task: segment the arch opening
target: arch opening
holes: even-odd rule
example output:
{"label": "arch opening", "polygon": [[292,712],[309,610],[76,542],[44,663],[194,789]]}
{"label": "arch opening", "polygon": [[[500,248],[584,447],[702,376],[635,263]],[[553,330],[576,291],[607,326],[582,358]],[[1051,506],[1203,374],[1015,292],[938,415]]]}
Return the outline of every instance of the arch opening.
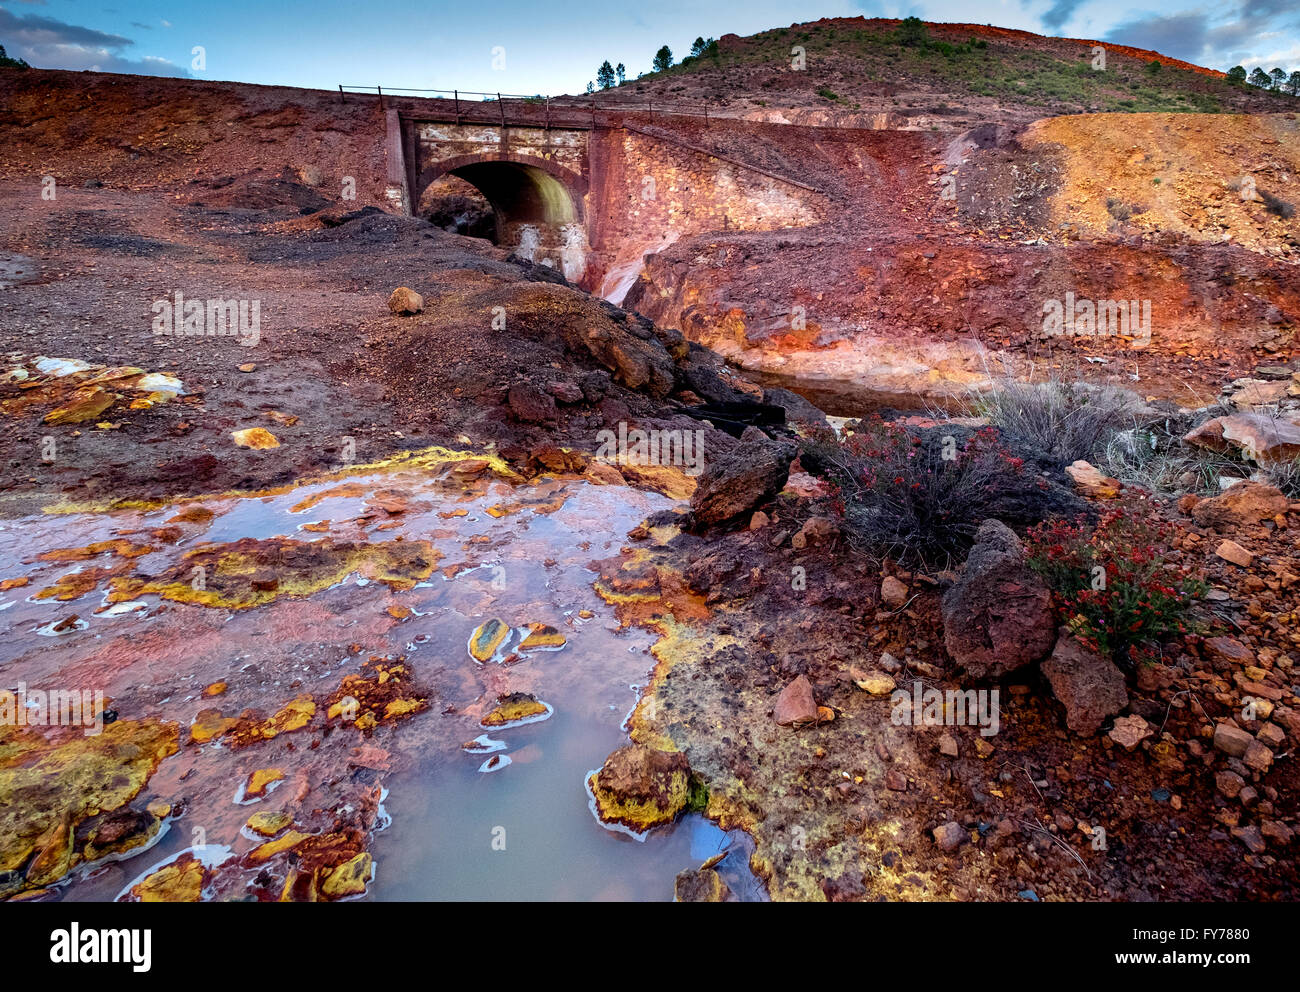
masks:
{"label": "arch opening", "polygon": [[[419,213],[445,229],[473,236],[489,235],[494,243],[532,261],[560,269],[571,282],[580,279],[585,271],[588,249],[586,233],[580,214],[579,203],[564,182],[541,167],[506,159],[468,162],[446,170],[426,186],[420,197]],[[490,209],[494,223],[485,223],[486,210]]]}

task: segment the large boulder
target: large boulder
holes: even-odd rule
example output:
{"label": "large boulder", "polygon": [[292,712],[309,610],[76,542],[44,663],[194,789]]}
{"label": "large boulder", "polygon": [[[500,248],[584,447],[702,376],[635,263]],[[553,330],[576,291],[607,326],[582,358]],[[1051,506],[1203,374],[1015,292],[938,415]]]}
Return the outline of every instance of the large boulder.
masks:
{"label": "large boulder", "polygon": [[1243,481],[1233,485],[1219,496],[1198,501],[1192,509],[1192,517],[1198,525],[1218,530],[1229,529],[1247,525],[1254,526],[1279,514],[1286,514],[1289,503],[1287,497],[1275,487],[1250,481]]}
{"label": "large boulder", "polygon": [[1300,420],[1261,412],[1242,412],[1214,418],[1199,426],[1183,437],[1185,443],[1227,453],[1240,454],[1262,465],[1288,462],[1300,456]]}
{"label": "large boulder", "polygon": [[703,528],[724,524],[743,517],[747,521],[752,512],[777,495],[787,483],[791,464],[797,452],[793,444],[783,440],[772,440],[755,427],[745,430],[739,443],[716,459],[705,452],[705,469],[691,498],[691,508],[696,525]]}
{"label": "large boulder", "polygon": [[690,769],[686,756],[680,752],[659,751],[639,744],[630,744],[613,751],[599,771],[592,774],[588,782],[601,821],[620,824],[638,832],[672,821],[687,805],[690,795]]}
{"label": "large boulder", "polygon": [[982,522],[960,579],[944,594],[941,604],[945,645],[950,656],[974,678],[998,678],[1043,658],[1051,649],[1056,637],[1049,592],[1044,583],[1025,563],[1023,545],[1012,530],[997,520]]}
{"label": "large boulder", "polygon": [[1129,704],[1124,675],[1112,661],[1090,650],[1062,629],[1051,656],[1042,663],[1041,670],[1051,686],[1054,695],[1066,707],[1066,723],[1071,730],[1081,735],[1094,735],[1105,720],[1118,713]]}

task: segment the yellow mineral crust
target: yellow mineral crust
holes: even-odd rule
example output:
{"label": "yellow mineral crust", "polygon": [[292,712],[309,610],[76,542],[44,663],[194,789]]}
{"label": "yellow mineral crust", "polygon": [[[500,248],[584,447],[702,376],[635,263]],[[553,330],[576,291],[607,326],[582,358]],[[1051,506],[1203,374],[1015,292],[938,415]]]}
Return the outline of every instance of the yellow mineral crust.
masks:
{"label": "yellow mineral crust", "polygon": [[491,659],[510,633],[510,627],[498,618],[491,618],[474,630],[470,638],[469,645],[469,652],[474,659],[481,662],[485,662]]}
{"label": "yellow mineral crust", "polygon": [[639,832],[660,824],[670,822],[687,807],[690,797],[690,769],[684,754],[674,751],[662,751],[634,744],[619,749],[612,753],[599,771],[592,773],[588,781],[600,818],[606,822],[617,823]]}
{"label": "yellow mineral crust", "polygon": [[131,895],[141,902],[199,902],[206,873],[202,863],[189,854],[159,869],[131,888]]}
{"label": "yellow mineral crust", "polygon": [[172,601],[219,608],[242,609],[264,605],[284,596],[305,597],[337,584],[354,571],[396,589],[408,589],[429,576],[442,556],[428,541],[357,542],[303,541],[282,538],[262,540],[246,538],[232,543],[202,547],[189,552],[162,574],[154,577],[127,576],[115,578],[110,585],[109,602],[124,602],[150,593]]}
{"label": "yellow mineral crust", "polygon": [[[19,888],[37,887],[55,882],[84,858],[87,842],[76,842],[80,823],[125,808],[142,790],[162,760],[177,751],[178,725],[146,718],[114,721],[95,736],[75,735],[51,739],[29,729],[0,725],[0,877],[6,872],[20,872],[28,879]],[[92,853],[98,857],[117,847],[130,847],[157,825],[153,815],[140,813],[137,828],[117,832],[118,841]],[[84,836],[96,836],[94,827]]]}
{"label": "yellow mineral crust", "polygon": [[167,506],[221,498],[261,498],[286,494],[298,489],[359,476],[407,471],[435,473],[447,467],[453,472],[460,463],[474,464],[484,460],[496,477],[514,484],[527,481],[497,454],[455,450],[437,446],[398,452],[387,458],[373,462],[353,464],[334,472],[304,477],[283,485],[257,490],[233,490],[217,494],[207,494],[149,500],[138,499],[78,502],[63,500],[43,508],[43,512],[51,514],[81,513],[85,512],[100,513],[119,509],[154,510]]}
{"label": "yellow mineral crust", "polygon": [[555,628],[539,622],[528,623],[528,632],[520,645],[520,650],[542,649],[543,648],[554,649],[562,647],[567,643],[565,636]]}
{"label": "yellow mineral crust", "polygon": [[496,727],[543,714],[548,711],[547,705],[529,694],[517,692],[498,697],[498,705],[480,722],[483,727]]}

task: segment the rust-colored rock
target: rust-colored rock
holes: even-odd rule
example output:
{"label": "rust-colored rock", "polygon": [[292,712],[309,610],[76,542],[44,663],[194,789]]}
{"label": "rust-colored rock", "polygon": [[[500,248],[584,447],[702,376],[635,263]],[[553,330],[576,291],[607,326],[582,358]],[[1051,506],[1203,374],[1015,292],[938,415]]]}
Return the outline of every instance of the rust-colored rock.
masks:
{"label": "rust-colored rock", "polygon": [[1076,460],[1064,470],[1080,494],[1095,499],[1114,499],[1119,496],[1122,485],[1118,480],[1107,476],[1086,460]]}
{"label": "rust-colored rock", "polygon": [[1218,496],[1198,501],[1191,509],[1191,515],[1198,525],[1220,530],[1256,524],[1287,512],[1289,500],[1277,487],[1246,480],[1235,484]]}
{"label": "rust-colored rock", "polygon": [[1041,666],[1054,694],[1065,705],[1067,726],[1074,732],[1085,736],[1094,734],[1107,718],[1120,712],[1129,702],[1123,673],[1108,659],[1088,649],[1063,630],[1052,654]]}
{"label": "rust-colored rock", "polygon": [[817,723],[819,717],[818,708],[811,684],[806,676],[800,675],[784,688],[778,697],[773,712],[773,717],[778,724],[784,726],[798,726]]}
{"label": "rust-colored rock", "polygon": [[603,821],[617,823],[639,831],[673,820],[687,805],[690,788],[690,769],[686,756],[682,752],[656,750],[639,744],[631,744],[618,749],[609,756],[600,770],[589,780],[598,813]]}
{"label": "rust-colored rock", "polygon": [[1183,437],[1185,443],[1227,453],[1238,453],[1261,464],[1285,463],[1300,456],[1300,420],[1258,412],[1241,412],[1209,420]]}
{"label": "rust-colored rock", "polygon": [[1043,658],[1051,650],[1057,636],[1048,590],[1040,578],[1025,564],[1023,548],[1015,534],[1001,522],[989,520],[982,523],[960,579],[942,597],[945,646],[952,657],[974,678],[997,678]]}
{"label": "rust-colored rock", "polygon": [[407,316],[422,312],[424,305],[424,299],[422,295],[407,287],[398,287],[393,291],[388,300],[388,308],[393,314]]}

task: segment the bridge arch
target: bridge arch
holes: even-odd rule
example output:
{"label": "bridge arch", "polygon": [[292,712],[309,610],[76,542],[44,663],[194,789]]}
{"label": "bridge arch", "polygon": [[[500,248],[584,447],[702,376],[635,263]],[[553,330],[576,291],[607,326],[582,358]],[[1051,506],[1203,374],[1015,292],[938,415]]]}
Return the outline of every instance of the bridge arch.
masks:
{"label": "bridge arch", "polygon": [[539,157],[501,153],[478,153],[429,162],[419,175],[417,209],[429,187],[445,175],[451,174],[473,185],[487,200],[495,213],[496,243],[528,259],[560,269],[572,282],[580,279],[585,271],[588,248],[584,212],[585,180],[568,169]]}

